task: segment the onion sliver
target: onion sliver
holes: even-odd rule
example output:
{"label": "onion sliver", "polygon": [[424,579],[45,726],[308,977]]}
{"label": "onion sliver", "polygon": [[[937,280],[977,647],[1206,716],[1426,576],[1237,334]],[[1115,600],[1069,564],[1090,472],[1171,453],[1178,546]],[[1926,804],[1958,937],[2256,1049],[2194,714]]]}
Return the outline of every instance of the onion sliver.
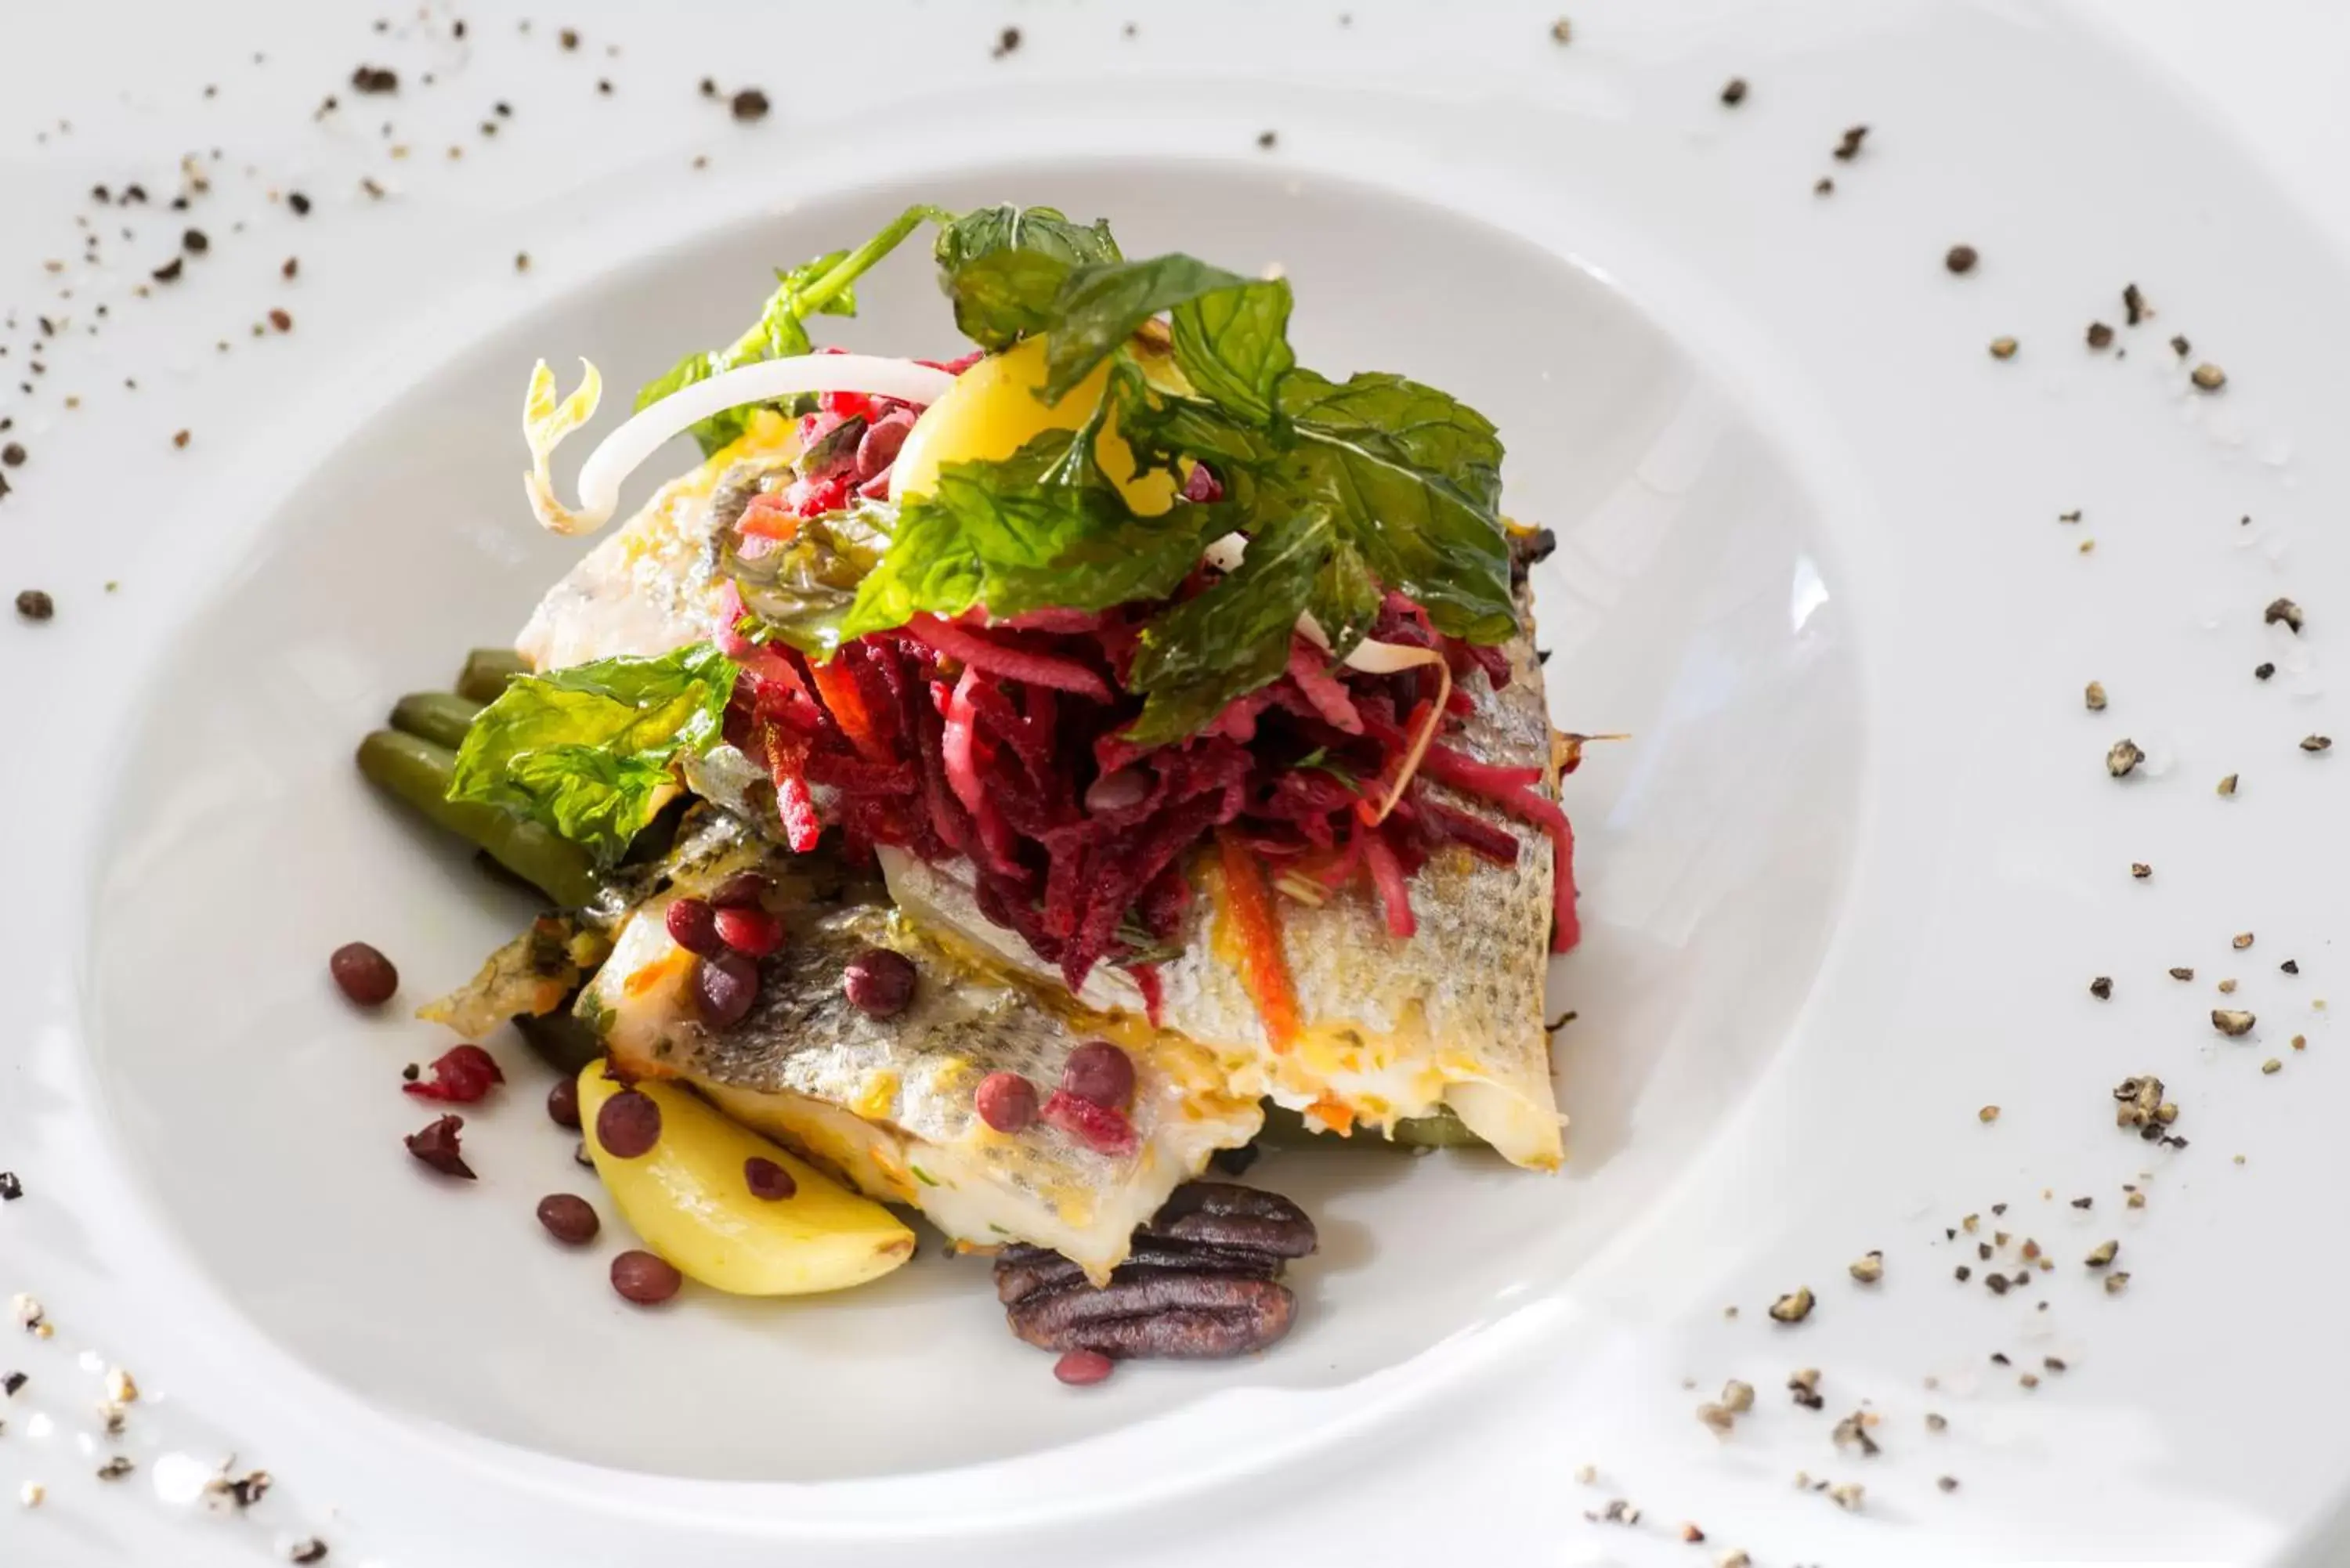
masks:
{"label": "onion sliver", "polygon": [[578,507],[565,507],[554,494],[548,460],[559,442],[593,415],[600,396],[600,376],[584,360],[581,386],[557,403],[552,374],[543,360],[534,369],[525,405],[525,434],[534,460],[525,485],[535,514],[544,526],[567,535],[592,532],[614,514],[622,482],[666,441],[700,421],[733,408],[807,393],[858,391],[927,407],[954,384],[952,374],[904,359],[872,356],[809,354],[755,362],[688,386],[635,414],[604,439],[581,467]]}

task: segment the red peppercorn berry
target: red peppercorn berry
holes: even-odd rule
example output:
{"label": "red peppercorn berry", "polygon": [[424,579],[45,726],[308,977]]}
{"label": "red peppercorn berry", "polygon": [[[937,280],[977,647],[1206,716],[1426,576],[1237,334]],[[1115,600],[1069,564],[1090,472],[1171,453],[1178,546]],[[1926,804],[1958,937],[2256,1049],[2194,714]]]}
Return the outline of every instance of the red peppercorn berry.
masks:
{"label": "red peppercorn berry", "polygon": [[1038,1101],[1035,1089],[1027,1078],[1014,1072],[1000,1071],[989,1074],[980,1084],[975,1094],[975,1108],[982,1120],[991,1128],[1003,1134],[1015,1134],[1032,1125],[1037,1116]]}
{"label": "red peppercorn berry", "polygon": [[716,936],[731,950],[754,959],[769,956],[785,943],[785,927],[778,917],[754,905],[717,909],[713,917]]}
{"label": "red peppercorn berry", "polygon": [[744,1174],[746,1184],[753,1196],[766,1201],[776,1201],[792,1198],[796,1190],[795,1181],[788,1170],[778,1163],[764,1157],[754,1156],[745,1160]]}
{"label": "red peppercorn berry", "polygon": [[850,1003],[869,1016],[878,1019],[894,1018],[911,1004],[919,975],[912,962],[901,954],[885,948],[871,948],[854,956],[844,968],[844,990]]}
{"label": "red peppercorn berry", "polygon": [[1131,1097],[1135,1081],[1134,1064],[1128,1053],[1109,1042],[1096,1040],[1078,1046],[1066,1059],[1060,1085],[1062,1091],[1112,1110],[1122,1108]]}
{"label": "red peppercorn berry", "polygon": [[1097,1384],[1107,1379],[1114,1370],[1115,1363],[1106,1355],[1095,1350],[1078,1349],[1065,1353],[1056,1362],[1054,1368],[1055,1376],[1065,1385],[1083,1386]]}
{"label": "red peppercorn berry", "polygon": [[631,1250],[615,1256],[608,1273],[615,1291],[624,1298],[638,1304],[656,1304],[672,1298],[681,1286],[682,1279],[677,1268],[650,1251]]}
{"label": "red peppercorn berry", "polygon": [[391,997],[399,986],[396,969],[381,951],[365,942],[350,942],[334,950],[329,961],[330,974],[338,987],[351,1003],[365,1008],[380,1007]]}
{"label": "red peppercorn berry", "polygon": [[608,1097],[598,1109],[595,1131],[598,1146],[617,1158],[632,1159],[650,1152],[659,1140],[662,1124],[659,1105],[648,1096],[634,1089],[625,1089]]}
{"label": "red peppercorn berry", "polygon": [[702,1023],[712,1030],[724,1030],[739,1023],[750,1012],[760,989],[756,962],[742,953],[728,950],[702,961],[696,965],[693,979],[695,1009]]}
{"label": "red peppercorn berry", "polygon": [[416,1133],[407,1136],[403,1140],[410,1153],[421,1162],[443,1174],[467,1180],[475,1179],[475,1175],[462,1157],[460,1147],[463,1119],[455,1114],[442,1116]]}
{"label": "red peppercorn berry", "polygon": [[542,1199],[536,1207],[536,1217],[548,1233],[557,1241],[571,1246],[583,1245],[595,1238],[600,1229],[600,1220],[594,1208],[584,1199],[573,1194],[556,1193]]}
{"label": "red peppercorn berry", "polygon": [[581,1125],[577,1078],[566,1076],[559,1079],[550,1087],[546,1100],[546,1110],[551,1120],[557,1126],[577,1130]]}
{"label": "red peppercorn berry", "polygon": [[699,898],[679,898],[668,906],[664,918],[665,927],[671,940],[681,948],[699,957],[714,957],[725,950],[725,945],[717,930],[714,911],[710,904]]}

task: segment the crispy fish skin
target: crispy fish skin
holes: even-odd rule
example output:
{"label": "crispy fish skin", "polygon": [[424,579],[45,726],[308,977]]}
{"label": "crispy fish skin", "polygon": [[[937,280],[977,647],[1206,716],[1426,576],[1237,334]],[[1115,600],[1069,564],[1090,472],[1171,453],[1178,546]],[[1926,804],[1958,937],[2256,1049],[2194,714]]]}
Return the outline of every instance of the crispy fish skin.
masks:
{"label": "crispy fish skin", "polygon": [[[1513,1163],[1546,1171],[1562,1163],[1563,1145],[1542,1012],[1552,913],[1553,861],[1547,838],[1482,801],[1430,782],[1435,796],[1504,828],[1521,846],[1516,867],[1504,869],[1451,845],[1431,858],[1410,888],[1419,930],[1409,940],[1389,936],[1376,896],[1363,878],[1317,907],[1284,899],[1280,906],[1284,949],[1297,995],[1302,1036],[1292,1052],[1274,1053],[1242,979],[1235,940],[1224,930],[1213,857],[1201,857],[1191,872],[1208,896],[1194,900],[1179,956],[1161,964],[1161,1025],[1216,1053],[1237,1092],[1263,1094],[1326,1123],[1388,1124],[1445,1106]],[[1497,692],[1479,672],[1464,682],[1474,710],[1448,744],[1488,764],[1544,768],[1545,794],[1557,794],[1541,677],[1529,630],[1507,646],[1513,679]],[[892,897],[916,921],[951,931],[1042,982],[1056,981],[1058,970],[979,911],[963,865],[936,867],[885,851],[883,862]],[[1140,1020],[1144,1001],[1126,971],[1097,965],[1076,999],[1093,1011]]]}
{"label": "crispy fish skin", "polygon": [[[974,1092],[990,1072],[1020,1072],[1045,1096],[1058,1082],[1068,1054],[1101,1032],[1040,1005],[1034,994],[968,968],[879,907],[852,904],[795,911],[785,946],[762,962],[759,999],[741,1023],[714,1033],[697,1021],[691,1001],[692,961],[667,937],[663,897],[631,913],[579,1008],[625,1070],[684,1077],[731,1116],[837,1170],[872,1198],[916,1206],[951,1237],[984,1247],[1021,1240],[1063,1253],[1101,1282],[1126,1255],[1132,1233],[1218,1148],[1247,1142],[1262,1120],[1254,1097],[1230,1093],[1210,1056],[1180,1038],[1128,1043],[1138,1074],[1128,1113],[1138,1137],[1131,1153],[1105,1154],[1040,1121],[1014,1135],[995,1132],[976,1115]],[[896,1018],[874,1019],[847,1002],[841,977],[847,959],[874,945],[903,952],[920,974],[912,1004]]]}

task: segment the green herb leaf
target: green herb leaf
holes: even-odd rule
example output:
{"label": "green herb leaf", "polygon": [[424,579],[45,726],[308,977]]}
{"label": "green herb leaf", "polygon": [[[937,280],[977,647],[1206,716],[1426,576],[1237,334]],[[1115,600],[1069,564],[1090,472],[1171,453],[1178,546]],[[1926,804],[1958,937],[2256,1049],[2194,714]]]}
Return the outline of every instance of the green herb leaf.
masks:
{"label": "green herb leaf", "polygon": [[[686,355],[668,373],[639,389],[634,407],[640,410],[688,386],[750,363],[805,354],[813,347],[804,322],[811,315],[855,316],[854,280],[884,257],[925,220],[945,221],[948,215],[931,206],[910,207],[863,245],[853,251],[835,251],[777,275],[778,285],[754,325],[724,348]],[[729,409],[691,428],[705,458],[743,435],[757,405]]]}
{"label": "green herb leaf", "polygon": [[712,646],[702,642],[655,659],[619,657],[536,676],[518,677],[473,722],[457,754],[449,799],[494,805],[523,815],[590,850],[601,867],[612,866],[653,815],[673,785],[672,764],[682,753],[705,751],[717,741],[737,670]]}
{"label": "green herb leaf", "polygon": [[945,224],[934,247],[942,289],[952,301],[957,328],[986,349],[998,350],[1050,325],[1052,304],[1071,271],[1081,265],[1118,262],[1121,254],[1105,220],[1087,226],[1072,223],[1055,208],[1001,205],[972,211]]}
{"label": "green herb leaf", "polygon": [[1146,693],[1145,709],[1125,735],[1139,744],[1157,744],[1181,739],[1201,727],[1232,701],[1274,680],[1287,669],[1293,624],[1310,600],[1318,574],[1336,543],[1336,524],[1326,508],[1289,514],[1258,529],[1239,568],[1210,589],[1158,615],[1142,630],[1128,680],[1128,688]]}
{"label": "green herb leaf", "polygon": [[1279,386],[1296,363],[1285,335],[1293,300],[1287,281],[1274,278],[1212,290],[1175,306],[1170,315],[1175,361],[1198,393],[1241,420],[1262,426],[1274,421]]}
{"label": "green herb leaf", "polygon": [[849,510],[802,521],[792,541],[745,556],[742,537],[730,529],[722,534],[720,571],[734,581],[752,617],[742,629],[760,640],[782,640],[813,658],[828,658],[844,639],[842,628],[857,601],[859,585],[881,560],[899,523],[896,510],[885,504],[861,502]]}
{"label": "green herb leaf", "polygon": [[1135,514],[1098,466],[1094,447],[1106,403],[1083,430],[1045,431],[1006,461],[951,463],[942,468],[933,492],[906,503],[882,562],[860,583],[854,609],[838,629],[843,639],[897,626],[924,611],[949,618],[983,605],[995,618],[1046,607],[1094,610],[1170,594],[1197,563],[1207,541],[1232,525],[1222,509],[1183,503],[1152,517]]}
{"label": "green herb leaf", "polygon": [[1322,771],[1357,794],[1363,794],[1359,779],[1354,772],[1338,763],[1329,759],[1326,747],[1316,747],[1292,764],[1297,770]]}
{"label": "green herb leaf", "polygon": [[1346,537],[1339,538],[1317,574],[1307,607],[1329,642],[1333,659],[1343,660],[1367,636],[1379,607],[1383,594],[1354,545]]}
{"label": "green herb leaf", "polygon": [[1139,261],[1099,264],[1073,270],[1049,306],[1046,381],[1036,395],[1046,403],[1055,403],[1153,317],[1219,293],[1250,288],[1250,281],[1179,253]]}

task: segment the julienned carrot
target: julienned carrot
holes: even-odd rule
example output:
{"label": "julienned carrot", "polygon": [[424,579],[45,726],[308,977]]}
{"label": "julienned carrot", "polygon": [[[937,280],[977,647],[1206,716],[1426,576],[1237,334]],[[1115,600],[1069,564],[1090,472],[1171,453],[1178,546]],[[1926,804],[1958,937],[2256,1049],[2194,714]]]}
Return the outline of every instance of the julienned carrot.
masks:
{"label": "julienned carrot", "polygon": [[885,763],[895,760],[878,736],[853,670],[848,666],[845,649],[825,662],[811,662],[810,668],[818,693],[833,719],[861,755],[868,761]]}
{"label": "julienned carrot", "polygon": [[1259,1013],[1271,1048],[1277,1054],[1288,1052],[1298,1034],[1297,1001],[1284,956],[1274,902],[1257,861],[1239,836],[1223,827],[1216,832],[1225,891],[1225,907],[1237,929],[1242,948],[1242,979]]}

